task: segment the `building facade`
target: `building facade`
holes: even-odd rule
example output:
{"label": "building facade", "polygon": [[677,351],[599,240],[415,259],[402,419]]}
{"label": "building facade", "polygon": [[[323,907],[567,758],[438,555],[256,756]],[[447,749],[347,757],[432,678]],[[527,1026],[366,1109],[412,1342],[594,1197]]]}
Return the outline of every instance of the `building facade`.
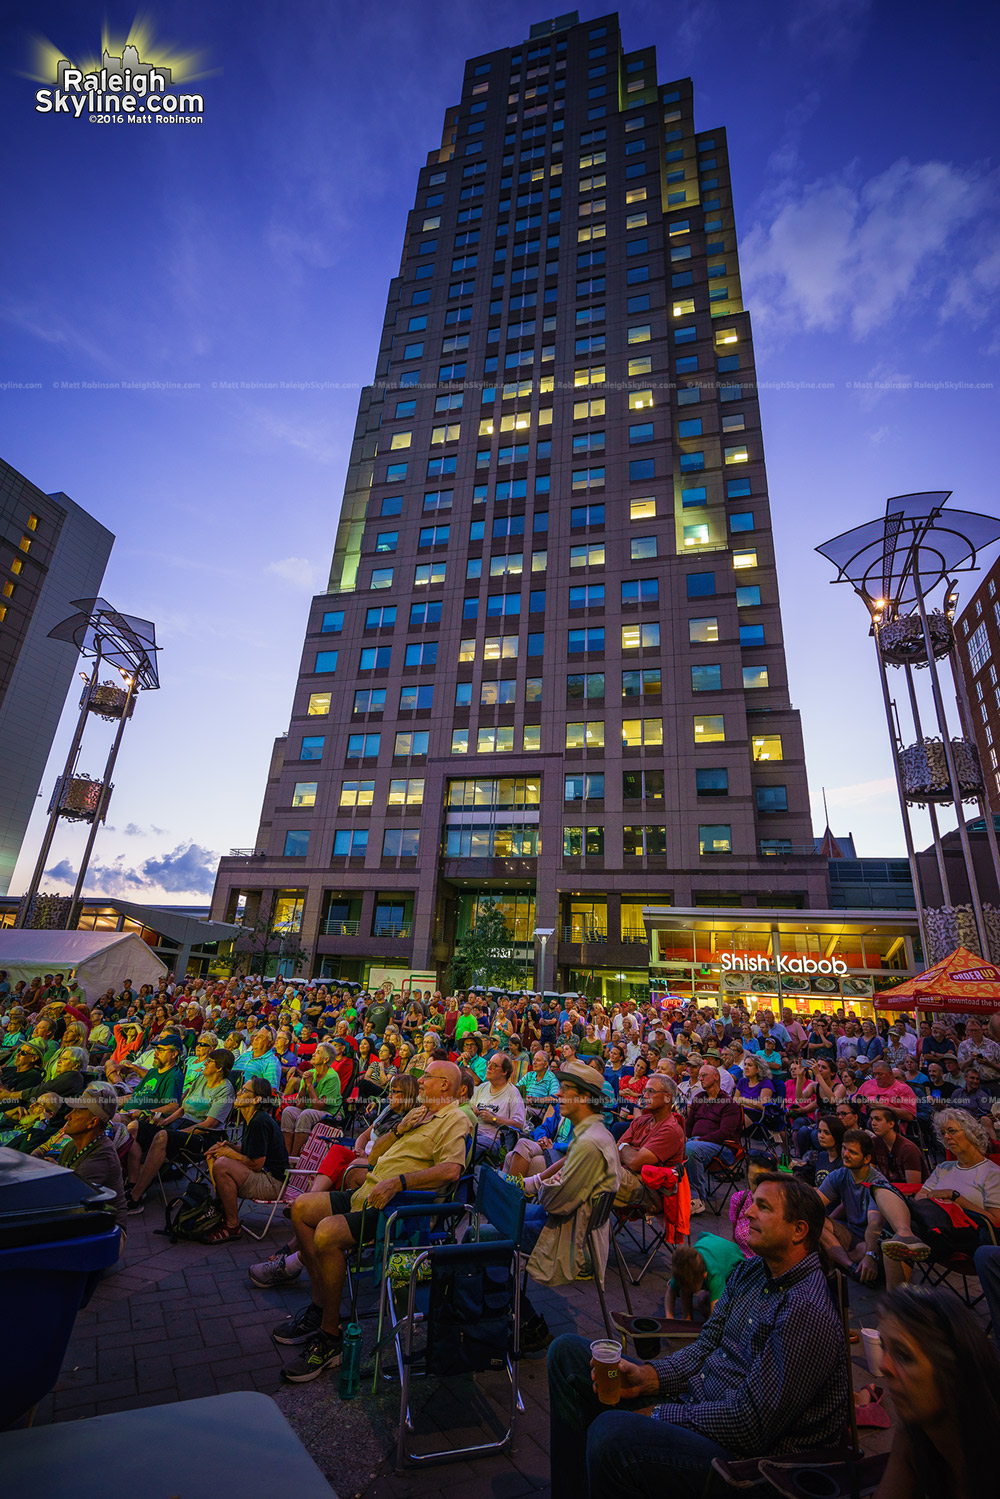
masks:
{"label": "building facade", "polygon": [[743,308],[725,129],[696,129],[691,80],[658,81],[654,49],[624,50],[617,14],[580,24],[574,14],[537,25],[524,43],[468,61],[458,103],[446,109],[442,137],[420,171],[397,278],[391,282],[374,383],[362,395],[328,590],[313,600],[288,735],[276,742],[255,846],[221,862],[212,911],[217,920],[257,919],[262,908],[300,936],[312,973],[363,978],[439,973],[484,900],[500,900],[531,975],[535,927],[553,930],[546,981],[567,984],[581,968],[619,984],[648,985],[644,906],[828,907],[826,862],[813,843],[800,724],[789,698],[749,316]]}
{"label": "building facade", "polygon": [[983,768],[987,800],[992,811],[1000,812],[1000,651],[1000,559],[991,566],[955,624],[957,644],[956,657],[962,681],[958,684],[968,703],[970,723],[969,732],[974,735]]}
{"label": "building facade", "polygon": [[98,594],[115,537],[64,493],[47,495],[0,459],[0,896],[7,892],[79,655],[73,644],[48,639],[49,629],[73,613],[73,600]]}

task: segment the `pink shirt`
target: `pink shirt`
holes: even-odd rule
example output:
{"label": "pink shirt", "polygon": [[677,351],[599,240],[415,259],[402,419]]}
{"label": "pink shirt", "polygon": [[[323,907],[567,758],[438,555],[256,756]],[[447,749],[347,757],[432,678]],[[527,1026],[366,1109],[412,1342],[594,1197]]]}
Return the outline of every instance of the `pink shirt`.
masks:
{"label": "pink shirt", "polygon": [[912,1089],[903,1081],[894,1079],[888,1087],[881,1089],[874,1078],[869,1078],[857,1091],[855,1097],[864,1099],[870,1104],[883,1104],[893,1107],[898,1107],[911,1113],[916,1113],[916,1096]]}

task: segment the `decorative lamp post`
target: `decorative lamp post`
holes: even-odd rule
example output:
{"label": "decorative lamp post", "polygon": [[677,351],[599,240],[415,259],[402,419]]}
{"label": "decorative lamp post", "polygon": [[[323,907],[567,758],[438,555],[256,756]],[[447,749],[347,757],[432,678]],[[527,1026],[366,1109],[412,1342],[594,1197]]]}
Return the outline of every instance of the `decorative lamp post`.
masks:
{"label": "decorative lamp post", "polygon": [[[78,612],[55,626],[48,637],[75,644],[84,658],[93,661],[90,673],[81,672],[84,683],[79,716],[63,771],[56,784],[49,806],[49,818],[29,887],[21,901],[16,924],[21,927],[42,925],[74,929],[84,881],[100,823],[105,822],[113,786],[111,779],[126,725],[133,713],[138,691],[159,689],[154,623],[118,612],[100,597],[72,601]],[[59,819],[89,823],[90,828],[73,895],[55,900],[37,895]],[[118,724],[100,781],[76,771],[89,714]],[[100,679],[101,670],[116,669],[122,683]]]}
{"label": "decorative lamp post", "polygon": [[[1000,539],[1000,521],[995,517],[945,508],[950,490],[898,496],[887,500],[885,516],[857,527],[815,548],[838,568],[837,582],[849,582],[869,610],[905,838],[916,900],[925,961],[931,963],[963,943],[987,958],[1000,959],[1000,911],[982,903],[962,804],[975,801],[983,818],[996,880],[1000,888],[1000,853],[966,701],[953,624],[957,595],[953,574],[976,569],[980,551]],[[909,811],[915,804],[928,808],[943,905],[928,908],[923,897]],[[938,805],[953,805],[957,819],[957,832],[972,905],[954,905],[937,813]],[[905,743],[898,706],[889,689],[888,667],[903,671],[914,742]],[[938,736],[924,734],[914,671],[927,669]],[[947,660],[951,669],[954,707],[961,733],[951,736],[939,663]],[[943,594],[936,605],[932,598],[939,587]]]}
{"label": "decorative lamp post", "polygon": [[537,984],[538,990],[544,997],[545,991],[544,987],[546,970],[546,948],[548,939],[554,934],[555,928],[544,929],[535,927],[533,936],[540,941],[541,946],[539,979]]}

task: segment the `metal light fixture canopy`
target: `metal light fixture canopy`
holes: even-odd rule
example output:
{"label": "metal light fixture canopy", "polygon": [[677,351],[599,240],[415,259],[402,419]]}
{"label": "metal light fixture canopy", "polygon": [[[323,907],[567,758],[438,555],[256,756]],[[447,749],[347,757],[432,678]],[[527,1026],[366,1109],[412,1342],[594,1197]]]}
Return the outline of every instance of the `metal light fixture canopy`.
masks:
{"label": "metal light fixture canopy", "polygon": [[156,654],[158,650],[153,622],[118,612],[102,597],[70,601],[79,612],[58,623],[49,633],[50,638],[74,644],[85,658],[100,657],[103,663],[116,667],[128,677],[134,677],[139,690],[155,690],[159,688]]}
{"label": "metal light fixture canopy", "polygon": [[[1000,539],[1000,518],[973,512],[944,509],[952,491],[930,491],[889,498],[884,516],[840,534],[815,549],[838,568],[837,582],[849,582],[866,605],[870,615],[903,826],[926,960],[934,957],[929,940],[935,916],[963,909],[953,906],[935,801],[953,804],[958,821],[957,831],[971,896],[971,915],[981,956],[991,957],[990,908],[985,908],[980,895],[962,803],[977,799],[984,820],[995,876],[1000,883],[1000,853],[993,819],[986,800],[962,677],[955,661],[956,644],[952,623],[958,596],[953,574],[977,568],[982,550]],[[911,801],[927,805],[944,904],[938,912],[925,907],[908,811]],[[886,672],[887,665],[903,669],[917,744],[904,746]],[[927,667],[939,739],[925,737],[913,677],[913,668]],[[936,662],[947,657],[951,665],[958,716],[964,738],[952,739]],[[928,596],[944,583],[943,607],[928,608]],[[919,784],[909,785],[914,773]]]}

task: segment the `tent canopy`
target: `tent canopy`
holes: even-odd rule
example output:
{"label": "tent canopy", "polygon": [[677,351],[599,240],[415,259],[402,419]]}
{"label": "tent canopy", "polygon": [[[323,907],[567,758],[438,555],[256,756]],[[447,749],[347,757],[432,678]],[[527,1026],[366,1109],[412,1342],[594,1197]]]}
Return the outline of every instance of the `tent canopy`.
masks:
{"label": "tent canopy", "polygon": [[68,978],[75,977],[91,1003],[112,984],[119,990],[127,976],[131,978],[137,990],[144,983],[154,983],[169,970],[136,933],[19,929],[0,929],[0,969],[7,969],[10,984],[61,971]]}
{"label": "tent canopy", "polygon": [[910,1010],[915,1007],[965,1012],[995,1013],[1000,1010],[1000,969],[964,947],[960,947],[922,973],[881,993],[875,998],[879,1010]]}

